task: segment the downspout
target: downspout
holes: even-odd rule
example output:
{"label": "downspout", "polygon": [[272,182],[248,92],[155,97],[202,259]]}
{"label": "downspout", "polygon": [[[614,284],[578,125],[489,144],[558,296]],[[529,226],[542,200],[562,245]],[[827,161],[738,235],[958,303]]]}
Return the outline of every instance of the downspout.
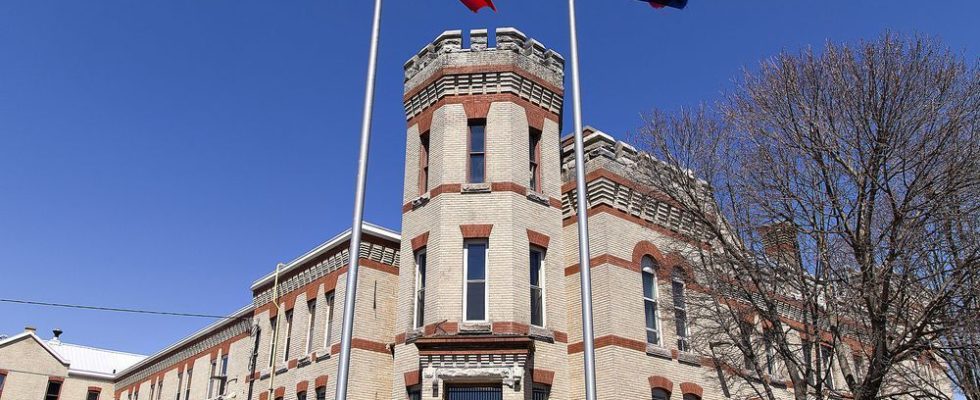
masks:
{"label": "downspout", "polygon": [[279,281],[280,269],[285,265],[282,263],[278,263],[276,267],[273,290],[273,297],[272,301],[275,309],[276,323],[273,329],[272,347],[270,357],[272,358],[270,361],[271,366],[269,389],[269,400],[275,400],[274,394],[276,371],[276,364],[275,359],[277,355],[277,350],[279,327],[281,322],[279,316],[280,311],[279,300]]}

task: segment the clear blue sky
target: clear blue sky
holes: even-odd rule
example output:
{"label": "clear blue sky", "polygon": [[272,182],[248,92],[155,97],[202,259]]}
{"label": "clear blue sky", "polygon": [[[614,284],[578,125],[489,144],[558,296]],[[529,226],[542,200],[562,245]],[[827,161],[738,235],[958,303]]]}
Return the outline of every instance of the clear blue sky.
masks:
{"label": "clear blue sky", "polygon": [[[250,282],[349,226],[371,7],[370,1],[173,0],[157,1],[107,0],[92,1],[8,0],[0,1],[0,297],[225,315],[250,301]],[[785,49],[875,37],[885,29],[937,35],[972,61],[980,54],[980,2],[956,0],[934,5],[920,1],[749,1],[691,0],[688,10],[655,10],[634,0],[581,0],[579,13],[585,122],[621,137],[640,125],[639,114],[655,107],[671,108],[717,98],[740,69]],[[568,56],[564,0],[496,0],[500,13],[472,14],[454,0],[388,0],[384,14],[366,216],[368,220],[398,229],[405,125],[401,107],[402,63],[443,30],[513,26]],[[64,328],[66,341],[150,354],[209,323],[205,320],[52,309],[0,303],[0,333],[14,334],[33,324],[47,338],[54,327]],[[565,131],[570,131],[570,109],[566,112]]]}

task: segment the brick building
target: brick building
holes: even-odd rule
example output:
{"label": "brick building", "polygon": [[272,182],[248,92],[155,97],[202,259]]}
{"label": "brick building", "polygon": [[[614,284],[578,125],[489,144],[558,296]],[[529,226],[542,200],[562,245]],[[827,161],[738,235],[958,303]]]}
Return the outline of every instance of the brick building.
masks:
{"label": "brick building", "polygon": [[[350,399],[486,399],[531,400],[584,398],[583,363],[573,156],[571,137],[561,138],[564,68],[562,56],[513,28],[500,28],[492,36],[485,30],[469,31],[467,47],[461,31],[446,31],[405,63],[406,154],[401,233],[373,225],[365,225],[352,348]],[[598,394],[601,399],[660,399],[709,400],[753,397],[723,388],[718,374],[690,343],[684,296],[697,295],[696,274],[677,250],[694,244],[684,211],[665,203],[639,201],[646,189],[631,177],[638,151],[591,127],[585,133],[593,279]],[[217,322],[175,344],[112,374],[111,386],[102,385],[102,399],[141,400],[307,400],[333,399],[350,237],[348,230],[284,265],[277,280],[271,273],[252,284],[253,301],[228,319]],[[0,375],[11,361],[0,345]],[[22,399],[10,396],[0,386],[0,400]],[[12,386],[19,377],[10,373],[7,385]],[[782,379],[774,369],[771,379]]]}

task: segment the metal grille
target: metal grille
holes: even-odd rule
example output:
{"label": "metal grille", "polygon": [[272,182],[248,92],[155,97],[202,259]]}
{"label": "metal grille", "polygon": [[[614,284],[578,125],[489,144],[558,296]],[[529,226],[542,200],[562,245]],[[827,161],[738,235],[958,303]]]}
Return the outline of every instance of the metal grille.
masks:
{"label": "metal grille", "polygon": [[502,400],[502,388],[499,386],[468,386],[466,387],[449,387],[447,391],[447,400]]}
{"label": "metal grille", "polygon": [[545,387],[534,387],[532,393],[532,400],[548,400],[550,392],[549,388]]}

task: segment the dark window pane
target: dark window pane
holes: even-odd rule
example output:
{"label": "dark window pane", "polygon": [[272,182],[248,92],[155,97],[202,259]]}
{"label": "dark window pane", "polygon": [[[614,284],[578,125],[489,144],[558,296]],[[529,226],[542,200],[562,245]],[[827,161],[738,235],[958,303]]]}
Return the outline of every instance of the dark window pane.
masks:
{"label": "dark window pane", "polygon": [[476,282],[474,283],[467,283],[467,299],[466,316],[468,320],[485,320],[485,284],[482,282]]}
{"label": "dark window pane", "polygon": [[685,305],[684,294],[684,286],[682,282],[673,281],[672,284],[672,291],[674,306],[682,309]]}
{"label": "dark window pane", "polygon": [[650,329],[656,329],[656,303],[652,301],[645,301],[645,311],[646,327]]}
{"label": "dark window pane", "polygon": [[541,252],[533,249],[530,253],[530,285],[535,286],[540,286],[540,275],[539,277],[541,266]]}
{"label": "dark window pane", "polygon": [[702,399],[698,396],[697,395],[688,393],[683,395],[683,400],[700,400]]}
{"label": "dark window pane", "polygon": [[647,330],[647,343],[654,344],[659,344],[659,335],[657,331],[651,330]]}
{"label": "dark window pane", "polygon": [[57,400],[59,396],[61,387],[61,382],[49,381],[46,392],[45,396],[45,400]]}
{"label": "dark window pane", "polygon": [[669,397],[669,395],[665,390],[657,388],[652,390],[652,394],[653,400],[667,400]]}
{"label": "dark window pane", "polygon": [[423,253],[418,256],[418,264],[420,279],[420,285],[423,289],[426,284],[426,264],[427,260],[426,257],[426,253]]}
{"label": "dark window pane", "polygon": [[316,400],[325,400],[326,398],[326,392],[325,388],[321,387],[316,389]]}
{"label": "dark window pane", "polygon": [[87,394],[86,400],[98,400],[99,396],[99,392],[91,391]]}
{"label": "dark window pane", "polygon": [[675,310],[675,318],[676,332],[678,336],[685,337],[687,336],[686,323],[686,312],[679,310]]}
{"label": "dark window pane", "polygon": [[298,392],[297,395],[297,400],[306,400],[307,396],[306,397],[306,392]]}
{"label": "dark window pane", "polygon": [[653,275],[649,273],[644,272],[642,275],[642,281],[644,297],[647,298],[654,298],[654,288],[655,280]]}
{"label": "dark window pane", "polygon": [[420,290],[417,295],[417,309],[416,316],[415,327],[422,327],[424,323],[424,313],[425,307],[424,294],[424,290]]}
{"label": "dark window pane", "polygon": [[484,147],[485,139],[485,126],[481,124],[470,125],[470,152],[484,152],[485,146]]}
{"label": "dark window pane", "polygon": [[532,393],[532,400],[548,400],[550,396],[550,387],[544,386],[534,386]]}
{"label": "dark window pane", "polygon": [[485,279],[486,245],[482,243],[469,243],[467,246],[467,280],[481,280]]}
{"label": "dark window pane", "polygon": [[531,288],[531,324],[538,326],[543,326],[543,298],[542,289],[538,288]]}
{"label": "dark window pane", "polygon": [[480,183],[484,182],[485,177],[484,176],[484,154],[473,154],[470,158],[470,177],[469,181],[472,183]]}

